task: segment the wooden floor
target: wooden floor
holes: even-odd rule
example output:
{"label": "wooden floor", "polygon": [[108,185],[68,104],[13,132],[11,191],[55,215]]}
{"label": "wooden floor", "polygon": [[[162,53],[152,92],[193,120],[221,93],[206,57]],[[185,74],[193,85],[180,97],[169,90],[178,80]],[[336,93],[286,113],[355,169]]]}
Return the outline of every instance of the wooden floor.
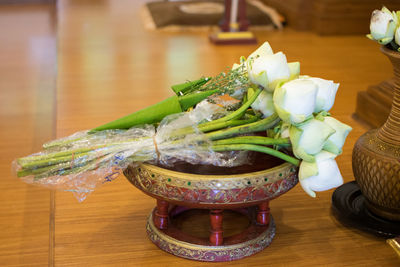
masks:
{"label": "wooden floor", "polygon": [[[42,142],[91,128],[159,101],[171,95],[169,85],[205,75],[214,75],[237,62],[241,55],[247,56],[257,46],[216,46],[208,42],[207,33],[165,33],[144,31],[140,18],[140,8],[143,1],[121,0],[60,0],[57,8],[44,5],[22,5],[0,6],[0,166],[3,176],[0,180],[0,266],[185,266],[201,266],[207,264],[177,258],[156,248],[146,236],[145,221],[155,203],[152,199],[133,187],[122,177],[100,188],[80,204],[71,193],[57,192],[25,184],[13,176],[10,171],[12,159],[38,151]],[[320,193],[316,199],[309,198],[298,186],[286,194],[271,202],[271,210],[277,225],[277,235],[270,247],[251,257],[228,264],[239,266],[398,266],[400,260],[385,241],[343,226],[334,218],[330,211],[332,191]],[[297,32],[288,28],[281,31],[256,32],[259,42],[269,41],[275,51],[283,51],[290,61],[300,61],[303,74],[335,80],[341,84],[332,114],[354,128],[345,145],[343,154],[337,160],[345,181],[352,181],[351,154],[355,141],[367,129],[352,118],[355,107],[357,92],[390,77],[392,69],[389,62],[379,51],[379,46],[363,36],[343,36],[323,37],[305,32]]]}

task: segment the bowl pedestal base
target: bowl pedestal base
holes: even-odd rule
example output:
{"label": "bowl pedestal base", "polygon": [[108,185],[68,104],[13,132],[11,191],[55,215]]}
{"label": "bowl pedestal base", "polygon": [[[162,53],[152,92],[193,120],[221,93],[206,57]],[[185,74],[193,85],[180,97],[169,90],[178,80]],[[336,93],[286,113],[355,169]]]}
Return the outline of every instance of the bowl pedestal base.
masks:
{"label": "bowl pedestal base", "polygon": [[[275,225],[272,217],[269,211],[269,202],[267,201],[256,206],[231,210],[213,209],[194,209],[182,206],[171,206],[167,201],[161,200],[157,200],[157,207],[153,210],[148,219],[146,228],[150,240],[161,249],[176,256],[193,260],[215,262],[220,262],[236,260],[250,256],[264,249],[271,243],[275,233]],[[206,213],[209,218],[209,235],[206,237],[196,235],[182,229],[182,221],[190,219],[185,213],[195,217]],[[232,235],[225,234],[224,224],[224,213],[230,212],[235,217],[243,216],[248,219],[247,227],[239,232],[237,231]],[[199,221],[200,225],[190,223],[190,230],[196,231],[196,228],[204,227],[204,222]]]}

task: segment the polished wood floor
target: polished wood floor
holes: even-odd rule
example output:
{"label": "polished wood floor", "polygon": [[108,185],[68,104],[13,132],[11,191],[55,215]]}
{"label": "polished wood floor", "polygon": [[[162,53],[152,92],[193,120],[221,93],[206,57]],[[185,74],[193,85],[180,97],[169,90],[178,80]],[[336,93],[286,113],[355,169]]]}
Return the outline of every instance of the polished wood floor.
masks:
{"label": "polished wood floor", "polygon": [[[241,55],[248,55],[257,46],[216,46],[208,42],[207,33],[165,33],[144,31],[140,18],[140,7],[144,1],[118,0],[59,0],[57,8],[46,5],[24,5],[0,6],[0,165],[3,176],[0,180],[0,266],[157,266],[186,265],[199,266],[207,264],[177,258],[158,249],[148,239],[145,232],[145,221],[155,202],[135,188],[122,177],[100,188],[80,204],[71,193],[55,192],[22,183],[9,172],[13,159],[39,150],[42,142],[91,128],[159,101],[171,95],[169,85],[205,75],[214,75],[237,62]],[[228,264],[238,266],[398,266],[400,260],[385,241],[341,225],[330,213],[332,191],[320,193],[316,199],[309,198],[299,186],[271,203],[271,210],[277,225],[277,235],[270,247],[251,257]],[[354,128],[345,145],[343,154],[337,159],[345,181],[352,181],[351,154],[355,141],[367,129],[352,118],[355,107],[357,92],[390,77],[392,69],[389,62],[379,51],[379,46],[363,36],[340,36],[322,37],[308,32],[298,32],[287,28],[281,31],[256,32],[259,42],[269,41],[276,51],[282,50],[290,61],[300,61],[303,74],[335,80],[341,84],[332,114]]]}

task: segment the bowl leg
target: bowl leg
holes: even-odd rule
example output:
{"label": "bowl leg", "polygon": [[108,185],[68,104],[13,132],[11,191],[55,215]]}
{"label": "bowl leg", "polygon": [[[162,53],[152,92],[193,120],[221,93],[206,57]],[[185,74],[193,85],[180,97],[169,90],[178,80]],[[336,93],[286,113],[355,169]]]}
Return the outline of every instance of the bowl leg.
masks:
{"label": "bowl leg", "polygon": [[262,203],[258,205],[257,219],[257,223],[261,225],[268,225],[269,223],[270,214],[269,201],[267,201]]}
{"label": "bowl leg", "polygon": [[166,201],[157,199],[157,206],[155,212],[154,221],[154,225],[159,229],[167,229],[168,227],[168,211],[169,203]]}
{"label": "bowl leg", "polygon": [[223,244],[223,231],[222,227],[223,217],[223,210],[218,209],[220,210],[210,210],[210,216],[211,228],[209,240],[210,240],[211,245],[215,246],[219,246]]}

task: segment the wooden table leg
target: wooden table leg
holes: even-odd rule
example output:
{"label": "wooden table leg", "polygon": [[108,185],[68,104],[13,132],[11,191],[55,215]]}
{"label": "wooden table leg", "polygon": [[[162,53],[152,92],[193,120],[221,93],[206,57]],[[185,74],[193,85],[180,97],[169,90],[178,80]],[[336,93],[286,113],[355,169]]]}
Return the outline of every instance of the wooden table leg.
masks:
{"label": "wooden table leg", "polygon": [[267,225],[269,224],[270,210],[269,205],[269,201],[267,201],[260,204],[259,203],[259,208],[257,214],[257,223],[263,225]]}
{"label": "wooden table leg", "polygon": [[159,229],[167,229],[168,225],[168,209],[169,203],[166,201],[157,199],[157,208],[155,212],[154,221],[155,226]]}
{"label": "wooden table leg", "polygon": [[223,217],[223,213],[222,215],[223,210],[211,210],[210,213],[211,227],[211,231],[209,239],[211,244],[211,245],[216,246],[222,245],[223,241],[223,231],[222,227]]}

